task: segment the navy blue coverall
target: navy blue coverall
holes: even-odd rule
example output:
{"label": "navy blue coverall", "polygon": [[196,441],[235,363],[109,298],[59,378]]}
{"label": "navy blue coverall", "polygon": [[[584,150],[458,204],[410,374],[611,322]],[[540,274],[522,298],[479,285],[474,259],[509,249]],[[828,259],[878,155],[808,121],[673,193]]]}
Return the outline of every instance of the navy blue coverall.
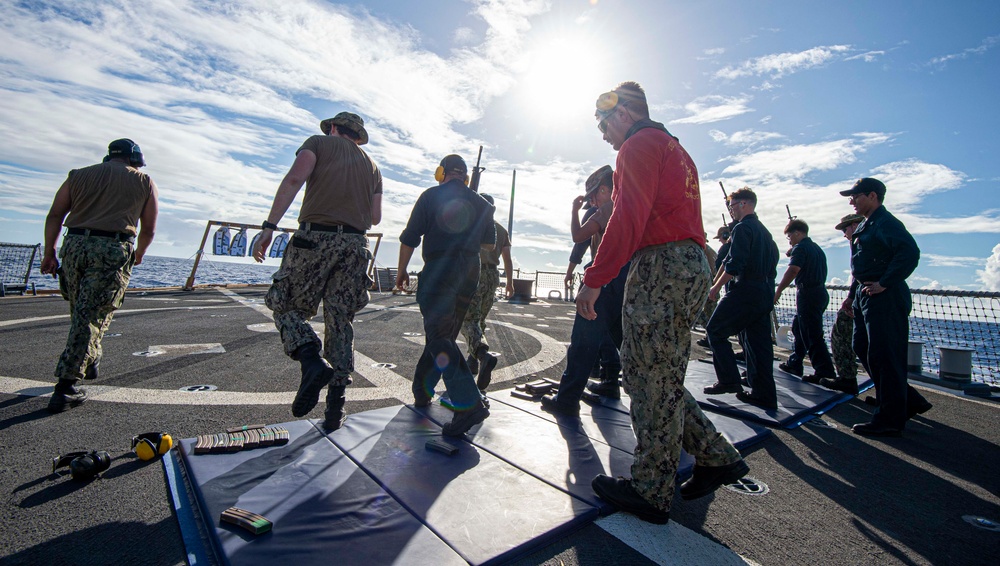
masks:
{"label": "navy blue coverall", "polygon": [[829,304],[829,295],[825,285],[828,271],[825,254],[815,242],[806,237],[792,249],[790,265],[800,267],[794,281],[796,286],[796,313],[793,319],[792,329],[795,340],[793,352],[788,361],[789,366],[801,368],[807,352],[817,378],[829,378],[836,379],[836,374],[823,330],[823,315]]}

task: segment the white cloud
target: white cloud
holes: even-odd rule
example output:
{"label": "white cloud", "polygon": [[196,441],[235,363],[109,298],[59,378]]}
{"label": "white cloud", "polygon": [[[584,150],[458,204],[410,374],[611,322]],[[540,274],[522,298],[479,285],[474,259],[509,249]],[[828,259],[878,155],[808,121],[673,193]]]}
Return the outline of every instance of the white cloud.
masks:
{"label": "white cloud", "polygon": [[954,60],[965,59],[971,56],[981,55],[994,47],[1000,43],[1000,35],[995,35],[984,38],[978,47],[968,48],[960,52],[936,57],[930,60],[927,64],[933,66],[941,68],[945,67],[947,63]]}
{"label": "white cloud", "polygon": [[851,48],[845,45],[835,45],[818,47],[799,52],[790,52],[767,55],[741,63],[737,66],[728,66],[716,72],[715,77],[732,80],[737,78],[751,76],[769,76],[773,78],[777,78],[822,65],[834,59],[839,54],[847,51]]}
{"label": "white cloud", "polygon": [[921,253],[920,260],[921,265],[933,267],[977,267],[983,265],[985,259],[978,257],[948,256],[944,255]]}
{"label": "white cloud", "polygon": [[715,95],[710,95],[698,98],[688,103],[684,107],[691,115],[684,118],[672,120],[669,124],[703,124],[726,120],[753,111],[753,109],[748,108],[747,103],[752,99],[748,97],[730,97]]}
{"label": "white cloud", "polygon": [[778,133],[753,130],[750,129],[738,131],[728,135],[721,131],[713,129],[708,132],[710,137],[715,141],[724,143],[731,146],[741,146],[748,147],[760,144],[769,140],[783,139],[785,137]]}
{"label": "white cloud", "polygon": [[977,277],[982,284],[985,291],[1000,292],[1000,243],[993,248],[992,253],[985,263],[985,269],[976,271]]}
{"label": "white cloud", "polygon": [[751,184],[765,184],[802,179],[815,171],[829,171],[856,161],[858,155],[874,145],[884,143],[890,139],[889,134],[879,134],[859,133],[849,138],[806,144],[789,145],[782,147],[737,155],[726,159],[733,163],[724,169],[723,173],[729,176],[739,177]]}
{"label": "white cloud", "polygon": [[885,51],[879,50],[875,51],[871,51],[845,58],[844,60],[847,61],[857,60],[860,59],[867,63],[873,62],[879,57],[885,54]]}

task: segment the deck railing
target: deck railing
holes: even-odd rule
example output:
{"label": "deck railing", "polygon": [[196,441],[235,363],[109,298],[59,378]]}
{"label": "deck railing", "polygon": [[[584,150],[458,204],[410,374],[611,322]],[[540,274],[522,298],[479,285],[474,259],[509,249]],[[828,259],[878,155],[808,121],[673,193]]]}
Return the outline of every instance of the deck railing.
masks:
{"label": "deck railing", "polygon": [[[925,372],[936,373],[939,368],[941,347],[972,348],[972,380],[1000,387],[1000,293],[947,290],[932,290],[912,289],[912,310],[910,316],[910,339],[922,342],[922,367]],[[521,275],[536,280],[534,296],[547,299],[552,291],[563,291],[563,272],[536,272],[532,278],[529,272]],[[828,285],[830,304],[824,316],[824,333],[828,341],[837,312],[847,295],[848,287],[840,285]],[[776,310],[779,325],[790,326],[795,312],[795,288],[783,293]],[[575,288],[580,289],[581,274],[577,273]],[[571,297],[571,294],[562,294],[563,298]]]}

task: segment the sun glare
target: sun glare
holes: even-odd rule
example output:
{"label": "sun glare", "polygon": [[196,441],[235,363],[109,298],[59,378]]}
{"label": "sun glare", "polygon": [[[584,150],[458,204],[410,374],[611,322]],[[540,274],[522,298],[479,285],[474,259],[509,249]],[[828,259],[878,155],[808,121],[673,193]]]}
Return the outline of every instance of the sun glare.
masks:
{"label": "sun glare", "polygon": [[529,61],[526,71],[520,80],[520,90],[535,119],[543,123],[554,126],[564,122],[591,118],[593,111],[594,102],[599,94],[608,89],[607,60],[598,43],[571,36],[562,36],[536,44],[529,54]]}

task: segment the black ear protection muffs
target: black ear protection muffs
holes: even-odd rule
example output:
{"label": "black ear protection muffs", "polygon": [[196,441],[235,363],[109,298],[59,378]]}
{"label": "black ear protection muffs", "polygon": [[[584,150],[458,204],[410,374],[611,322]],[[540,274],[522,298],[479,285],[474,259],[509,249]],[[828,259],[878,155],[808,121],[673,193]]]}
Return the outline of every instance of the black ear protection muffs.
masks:
{"label": "black ear protection muffs", "polygon": [[108,452],[103,450],[87,452],[81,451],[73,452],[53,458],[53,474],[60,468],[68,466],[73,479],[78,480],[89,480],[97,477],[103,472],[109,469],[112,458]]}
{"label": "black ear protection muffs", "polygon": [[150,461],[163,455],[173,447],[172,438],[169,434],[161,432],[149,432],[132,437],[132,449],[139,458],[144,461]]}
{"label": "black ear protection muffs", "polygon": [[127,157],[130,166],[138,168],[145,166],[144,159],[141,150],[137,144],[130,139],[124,138],[113,141],[109,145],[108,150],[108,154],[103,161],[106,162],[115,157]]}

